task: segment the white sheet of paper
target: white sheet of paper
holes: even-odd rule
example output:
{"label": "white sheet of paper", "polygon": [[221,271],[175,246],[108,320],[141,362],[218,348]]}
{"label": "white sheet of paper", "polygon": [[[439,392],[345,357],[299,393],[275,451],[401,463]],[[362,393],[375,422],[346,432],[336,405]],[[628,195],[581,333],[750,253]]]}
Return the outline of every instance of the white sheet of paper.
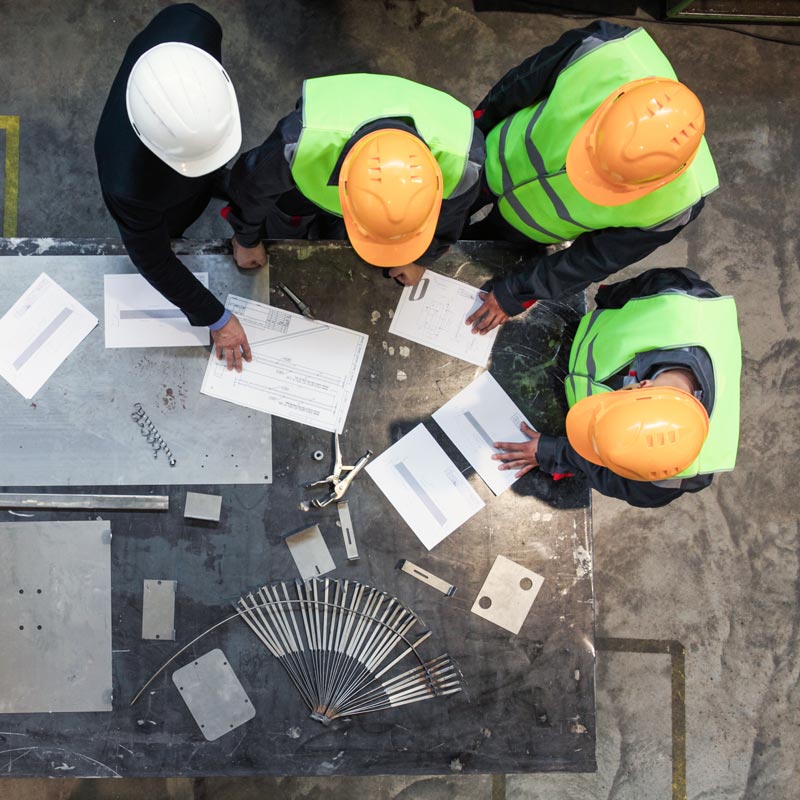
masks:
{"label": "white sheet of paper", "polygon": [[253,357],[252,363],[244,362],[241,374],[227,369],[224,361],[218,361],[212,349],[201,389],[204,394],[331,432],[342,432],[368,339],[368,335],[321,321],[317,321],[258,302],[229,294],[226,306],[238,317],[247,334]]}
{"label": "white sheet of paper", "polygon": [[465,321],[482,303],[479,294],[480,290],[460,281],[427,270],[417,286],[406,286],[402,293],[390,325],[389,332],[482,367],[486,367],[499,327],[485,335],[472,334],[470,326],[465,325]]}
{"label": "white sheet of paper", "polygon": [[381,490],[429,551],[481,509],[485,504],[424,426],[420,424],[366,466],[366,470]]}
{"label": "white sheet of paper", "polygon": [[[140,274],[105,274],[104,279],[104,323],[106,348],[204,346],[209,345],[210,337],[208,329],[203,326],[195,327],[190,325],[184,314],[157,291]],[[193,273],[203,285],[208,287],[208,273]]]}
{"label": "white sheet of paper", "polygon": [[45,273],[41,274],[0,320],[0,375],[27,399],[31,399],[70,354],[98,323],[98,319]]}
{"label": "white sheet of paper", "polygon": [[502,493],[517,480],[514,476],[518,470],[498,470],[501,462],[492,460],[492,455],[501,451],[493,449],[493,442],[523,442],[529,440],[519,428],[522,421],[533,427],[491,374],[486,371],[433,414],[433,418],[458,448],[496,496]]}

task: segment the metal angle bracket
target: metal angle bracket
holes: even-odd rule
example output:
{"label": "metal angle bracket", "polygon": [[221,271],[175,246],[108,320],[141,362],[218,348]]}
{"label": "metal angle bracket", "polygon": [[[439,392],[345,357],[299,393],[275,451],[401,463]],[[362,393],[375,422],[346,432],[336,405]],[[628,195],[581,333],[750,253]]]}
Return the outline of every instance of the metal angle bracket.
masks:
{"label": "metal angle bracket", "polygon": [[342,501],[337,503],[337,508],[348,561],[359,560],[359,555],[349,508],[348,501]]}
{"label": "metal angle bracket", "polygon": [[405,572],[420,581],[439,591],[449,597],[455,594],[457,587],[434,575],[419,567],[406,559],[401,559],[397,563],[395,568]]}

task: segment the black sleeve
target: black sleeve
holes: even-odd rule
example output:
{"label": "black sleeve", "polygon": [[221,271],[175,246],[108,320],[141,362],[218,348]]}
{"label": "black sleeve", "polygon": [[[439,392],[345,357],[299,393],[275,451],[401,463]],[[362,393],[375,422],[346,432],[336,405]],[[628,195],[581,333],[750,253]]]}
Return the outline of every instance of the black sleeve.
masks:
{"label": "black sleeve", "polygon": [[576,453],[565,437],[554,437],[541,435],[537,451],[537,459],[542,470],[550,474],[557,473],[573,473],[578,472],[584,474],[593,488],[602,494],[622,500],[633,506],[645,508],[657,508],[668,504],[687,492],[696,492],[711,484],[714,475],[696,476],[675,486],[663,487],[649,482],[635,481],[624,478],[608,469],[594,464],[584,459]]}
{"label": "black sleeve", "polygon": [[299,111],[295,110],[279,123],[264,143],[240,156],[232,168],[229,190],[231,201],[231,210],[227,218],[234,230],[236,239],[243,247],[253,247],[260,241],[261,229],[268,212],[275,206],[281,196],[296,187],[287,158],[287,148],[297,144],[302,126],[302,119]]}
{"label": "black sleeve", "polygon": [[443,201],[437,226],[431,245],[415,263],[428,268],[453,244],[459,239],[466,224],[472,207],[478,196],[480,189],[480,177],[485,158],[485,140],[480,130],[475,127],[465,174],[461,184],[457,189],[459,193]]}
{"label": "black sleeve", "polygon": [[625,37],[632,29],[603,21],[596,21],[584,28],[567,31],[555,43],[544,48],[504,75],[479,104],[476,110],[477,123],[483,132],[487,133],[506,117],[534,103],[551,92],[557,76],[565,67],[575,51],[587,37],[595,36],[605,41]]}
{"label": "black sleeve", "polygon": [[191,272],[172,252],[167,224],[162,214],[151,209],[135,206],[116,197],[104,193],[103,197],[108,208],[118,225],[122,239],[131,260],[146,280],[168,300],[179,308],[187,317],[191,325],[199,326],[215,324],[224,314],[224,306]]}
{"label": "black sleeve", "polygon": [[661,246],[669,242],[700,213],[704,205],[704,197],[690,210],[686,222],[667,229],[609,228],[582,234],[568,247],[549,255],[535,258],[526,271],[515,273],[493,283],[492,289],[501,308],[510,316],[524,311],[523,302],[540,299],[558,299],[581,291],[594,282],[600,282],[615,272],[641,260]]}
{"label": "black sleeve", "polygon": [[631,279],[600,287],[595,297],[597,308],[622,308],[629,300],[639,297],[647,297],[670,290],[683,292],[689,295],[704,298],[712,298],[719,297],[719,293],[708,283],[702,280],[697,273],[685,268],[658,268],[649,270]]}

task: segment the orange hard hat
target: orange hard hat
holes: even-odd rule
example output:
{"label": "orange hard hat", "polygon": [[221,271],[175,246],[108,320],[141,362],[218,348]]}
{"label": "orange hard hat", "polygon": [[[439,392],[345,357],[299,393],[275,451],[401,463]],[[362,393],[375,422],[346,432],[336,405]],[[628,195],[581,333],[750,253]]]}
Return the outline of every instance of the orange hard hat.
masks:
{"label": "orange hard hat", "polygon": [[356,142],[342,163],[339,181],[339,193],[344,221],[350,242],[360,257],[374,266],[383,267],[404,266],[413,262],[425,252],[432,241],[439,218],[443,193],[442,173],[437,161],[425,143],[410,132],[393,129],[381,129],[368,134]]}
{"label": "orange hard hat", "polygon": [[709,418],[704,406],[690,393],[672,387],[646,387],[593,395],[582,399],[571,408],[566,419],[567,438],[579,455],[593,463],[607,468],[625,478],[640,481],[657,481],[672,478],[691,464],[697,457],[708,434]]}
{"label": "orange hard hat", "polygon": [[691,163],[699,148],[705,128],[705,119],[702,105],[694,93],[680,82],[664,78],[645,78],[623,85],[602,102],[580,129],[570,145],[566,160],[567,175],[574,187],[589,201],[602,206],[615,206],[633,201],[665,185],[679,176]]}

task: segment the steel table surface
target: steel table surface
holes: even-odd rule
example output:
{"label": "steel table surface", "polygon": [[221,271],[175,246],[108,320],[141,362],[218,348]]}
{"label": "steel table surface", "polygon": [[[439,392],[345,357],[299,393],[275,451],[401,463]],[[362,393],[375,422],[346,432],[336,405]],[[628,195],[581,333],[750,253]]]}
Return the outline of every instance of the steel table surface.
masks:
{"label": "steel table surface", "polygon": [[[313,307],[319,318],[369,334],[369,343],[341,442],[346,464],[369,448],[378,454],[422,421],[486,502],[486,507],[428,553],[366,473],[357,478],[347,495],[361,559],[347,562],[335,507],[313,510],[303,484],[327,473],[333,438],[325,432],[273,417],[273,484],[192,487],[224,496],[220,523],[183,519],[184,487],[68,487],[71,492],[170,494],[170,512],[35,511],[35,520],[109,518],[112,526],[112,611],[114,710],[110,713],[14,714],[0,716],[0,774],[15,776],[149,776],[493,773],[595,770],[595,673],[590,492],[582,478],[558,481],[535,471],[495,498],[431,419],[431,414],[481,372],[479,368],[387,333],[401,287],[358,260],[344,243],[279,242],[269,244],[271,287],[283,282]],[[128,705],[139,688],[177,648],[228,615],[240,594],[264,584],[298,577],[282,535],[318,522],[338,568],[329,577],[355,579],[394,595],[420,615],[434,635],[421,647],[426,658],[449,652],[463,675],[464,691],[458,695],[336,721],[328,728],[312,720],[286,674],[241,620],[235,619],[200,640],[156,679],[136,705]],[[563,304],[542,303],[505,326],[495,343],[490,370],[540,431],[562,433],[564,413],[559,363],[567,349],[566,332],[582,308],[582,297]],[[256,718],[214,742],[206,742],[171,681],[172,671],[216,647],[222,648],[256,708]],[[496,555],[502,554],[545,576],[544,584],[519,635],[515,636],[469,612]],[[520,265],[520,250],[496,243],[462,242],[437,263],[437,270],[475,285]],[[175,643],[140,639],[143,579],[177,580]],[[37,254],[124,254],[119,241],[0,240],[0,253],[30,257],[33,279]],[[456,595],[448,598],[395,568],[402,557],[457,585]],[[175,251],[188,254],[225,253],[227,242],[178,242]],[[208,432],[209,447],[225,447],[225,403],[220,402],[219,424]],[[270,302],[294,312],[292,303],[273,288]],[[58,491],[53,487],[3,487],[3,491]],[[0,291],[0,312],[15,301]],[[317,448],[327,455],[321,464],[311,458]]]}

